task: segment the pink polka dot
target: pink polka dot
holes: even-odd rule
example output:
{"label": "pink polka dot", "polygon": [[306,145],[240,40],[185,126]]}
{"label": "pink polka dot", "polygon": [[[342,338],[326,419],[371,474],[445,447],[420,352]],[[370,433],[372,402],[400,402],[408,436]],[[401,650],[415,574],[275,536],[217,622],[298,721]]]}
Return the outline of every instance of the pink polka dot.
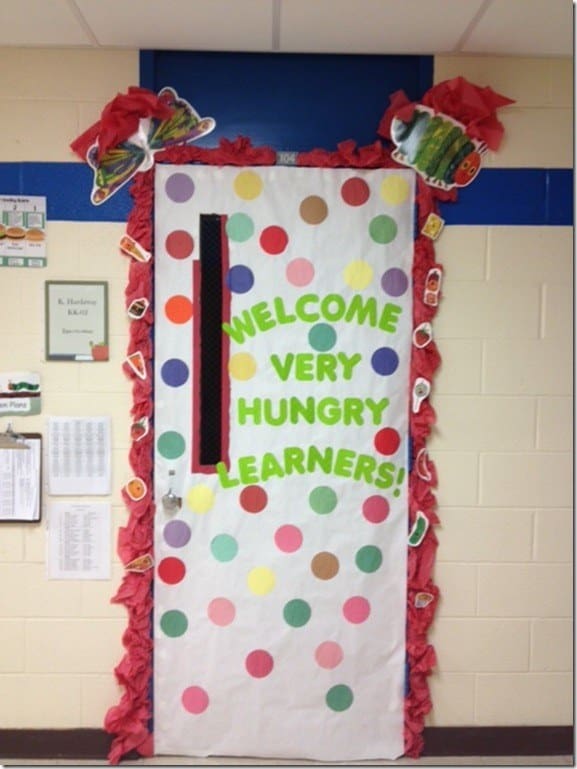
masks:
{"label": "pink polka dot", "polygon": [[183,691],[181,699],[184,709],[189,713],[197,715],[203,713],[207,708],[209,704],[209,698],[207,692],[202,688],[198,686],[192,686]]}
{"label": "pink polka dot", "polygon": [[401,441],[399,433],[394,428],[384,428],[377,432],[374,438],[374,445],[376,450],[380,453],[387,456],[395,454],[399,447]]}
{"label": "pink polka dot", "polygon": [[286,553],[292,553],[296,551],[302,546],[303,536],[299,528],[293,525],[287,524],[278,528],[274,536],[275,542],[279,550]]}
{"label": "pink polka dot", "polygon": [[325,641],[319,645],[315,651],[315,660],[320,667],[324,669],[333,669],[340,664],[344,656],[342,648],[338,643],[330,641]]}
{"label": "pink polka dot", "polygon": [[269,675],[273,669],[274,663],[272,656],[264,650],[259,649],[253,651],[248,654],[245,660],[245,666],[248,673],[255,678],[263,678]]}
{"label": "pink polka dot", "polygon": [[175,259],[185,259],[193,252],[194,246],[194,242],[192,237],[187,231],[181,230],[174,230],[166,237],[165,246],[168,255]]}
{"label": "pink polka dot", "polygon": [[287,266],[286,271],[286,276],[289,283],[296,287],[300,287],[308,285],[313,280],[315,272],[313,264],[309,260],[302,258],[293,259]]}
{"label": "pink polka dot", "polygon": [[388,516],[390,508],[388,500],[380,495],[375,495],[367,498],[364,502],[362,508],[363,515],[368,522],[375,524],[383,522]]}
{"label": "pink polka dot", "polygon": [[278,226],[273,225],[265,228],[260,235],[260,245],[263,251],[271,255],[277,255],[281,253],[285,250],[288,243],[288,236],[285,230]]}
{"label": "pink polka dot", "polygon": [[168,557],[163,559],[162,559],[158,565],[158,576],[165,584],[177,584],[185,577],[186,569],[184,562],[178,558],[174,557]]}
{"label": "pink polka dot", "polygon": [[222,597],[219,597],[212,600],[209,604],[207,610],[207,614],[209,618],[215,625],[223,627],[229,625],[234,621],[236,614],[236,610],[234,604],[226,598]]}
{"label": "pink polka dot", "polygon": [[239,495],[239,501],[242,508],[249,513],[259,513],[266,507],[268,500],[267,492],[261,487],[256,485],[245,487]]}
{"label": "pink polka dot", "polygon": [[343,614],[346,620],[353,624],[361,624],[369,617],[371,609],[368,600],[360,596],[355,596],[348,599],[343,606]]}

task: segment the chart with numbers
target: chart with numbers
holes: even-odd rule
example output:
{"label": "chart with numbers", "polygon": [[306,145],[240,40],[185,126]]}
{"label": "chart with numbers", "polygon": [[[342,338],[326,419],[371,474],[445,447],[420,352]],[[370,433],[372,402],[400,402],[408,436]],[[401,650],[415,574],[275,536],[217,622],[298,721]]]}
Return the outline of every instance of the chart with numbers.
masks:
{"label": "chart with numbers", "polygon": [[45,267],[47,262],[46,249],[46,198],[41,196],[26,197],[17,195],[11,196],[0,196],[0,267]]}

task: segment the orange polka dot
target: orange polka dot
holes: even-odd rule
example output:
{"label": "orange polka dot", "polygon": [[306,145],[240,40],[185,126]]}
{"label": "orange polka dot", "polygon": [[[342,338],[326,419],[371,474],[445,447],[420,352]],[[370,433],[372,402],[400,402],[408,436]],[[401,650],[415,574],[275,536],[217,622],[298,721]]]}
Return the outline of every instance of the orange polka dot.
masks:
{"label": "orange polka dot", "polygon": [[191,301],[186,296],[180,295],[175,295],[170,297],[165,304],[165,312],[167,319],[176,324],[182,324],[188,322],[191,318],[193,314],[193,306]]}

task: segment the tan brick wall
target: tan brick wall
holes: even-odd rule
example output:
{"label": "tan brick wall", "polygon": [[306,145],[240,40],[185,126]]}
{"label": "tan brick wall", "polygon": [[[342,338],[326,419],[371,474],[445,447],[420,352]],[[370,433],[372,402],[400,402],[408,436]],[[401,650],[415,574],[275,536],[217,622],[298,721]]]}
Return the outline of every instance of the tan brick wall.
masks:
{"label": "tan brick wall", "polygon": [[[430,451],[439,471],[440,544],[435,575],[443,596],[432,635],[439,663],[431,681],[434,709],[429,725],[568,725],[572,718],[572,497],[572,229],[560,227],[453,227],[447,227],[438,242],[438,257],[445,267],[444,298],[435,328],[443,362],[432,396],[439,419]],[[115,551],[117,528],[127,520],[120,492],[130,473],[127,460],[131,401],[130,384],[120,369],[129,337],[123,295],[128,266],[116,247],[124,228],[121,224],[49,222],[49,266],[44,270],[2,269],[0,276],[0,359],[3,369],[40,370],[43,387],[43,414],[15,422],[18,429],[45,431],[47,416],[110,415],[113,423],[112,580],[100,582],[46,581],[45,526],[2,525],[0,529],[0,725],[4,728],[101,728],[107,708],[118,701],[119,691],[112,672],[122,655],[123,609],[109,603],[123,573]],[[10,114],[0,146],[0,161],[75,161],[68,144],[97,118],[104,103],[138,81],[138,52],[1,49],[0,54],[0,90],[5,114]],[[569,60],[437,57],[435,71],[436,81],[460,74],[518,100],[501,114],[508,133],[501,152],[488,160],[495,167],[566,167],[572,164],[572,64]],[[108,280],[110,292],[111,361],[95,366],[44,362],[44,280]]]}

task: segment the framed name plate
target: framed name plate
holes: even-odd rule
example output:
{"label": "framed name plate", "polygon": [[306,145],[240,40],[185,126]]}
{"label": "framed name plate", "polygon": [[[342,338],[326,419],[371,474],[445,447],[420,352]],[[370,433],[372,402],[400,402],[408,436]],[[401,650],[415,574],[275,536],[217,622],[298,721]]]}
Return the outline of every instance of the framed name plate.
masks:
{"label": "framed name plate", "polygon": [[46,335],[46,361],[107,361],[109,357],[108,334],[108,283],[102,282],[47,281],[45,285]]}

